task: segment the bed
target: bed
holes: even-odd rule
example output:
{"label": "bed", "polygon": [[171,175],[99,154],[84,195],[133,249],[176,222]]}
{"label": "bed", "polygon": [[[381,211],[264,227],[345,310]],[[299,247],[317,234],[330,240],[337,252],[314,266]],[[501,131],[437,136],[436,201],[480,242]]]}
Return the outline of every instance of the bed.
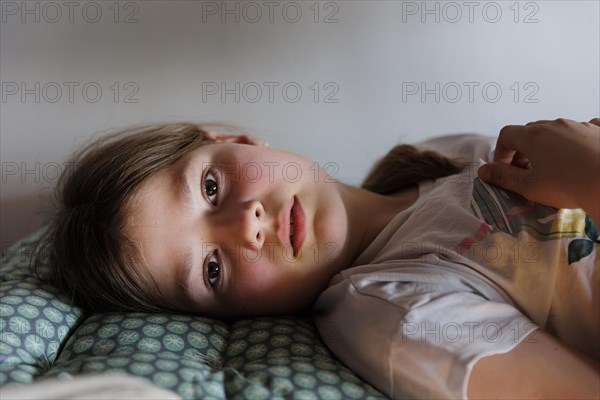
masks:
{"label": "bed", "polygon": [[[184,399],[219,399],[224,398],[265,399],[269,398],[312,399],[386,399],[383,394],[361,379],[334,356],[324,344],[314,326],[309,312],[283,316],[240,319],[228,321],[180,314],[110,313],[89,313],[71,305],[57,289],[39,281],[31,275],[28,266],[35,243],[43,231],[43,227],[14,244],[3,253],[0,271],[0,322],[1,326],[0,349],[0,381],[3,393],[22,398],[49,398],[52,385],[64,388],[83,377],[131,377]],[[87,383],[78,385],[79,399],[85,394],[91,398],[100,392],[99,386]],[[118,388],[118,379],[109,379],[113,392]],[[130,386],[129,396],[143,390]]]}

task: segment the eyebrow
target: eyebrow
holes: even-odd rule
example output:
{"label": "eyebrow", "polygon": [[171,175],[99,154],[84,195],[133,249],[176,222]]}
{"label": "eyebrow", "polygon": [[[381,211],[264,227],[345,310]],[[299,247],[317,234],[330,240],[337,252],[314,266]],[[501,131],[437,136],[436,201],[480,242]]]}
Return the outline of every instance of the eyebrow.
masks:
{"label": "eyebrow", "polygon": [[188,296],[189,286],[189,279],[191,272],[192,267],[193,255],[191,246],[188,246],[184,253],[184,262],[181,268],[179,268],[179,277],[177,281],[179,286],[180,286],[184,289],[184,293]]}
{"label": "eyebrow", "polygon": [[178,169],[176,173],[176,181],[177,183],[176,188],[177,192],[183,192],[185,202],[184,203],[187,210],[190,213],[193,209],[193,205],[192,192],[188,180],[188,173],[189,167],[192,159],[188,158],[183,161],[181,166]]}
{"label": "eyebrow", "polygon": [[[175,179],[176,183],[176,193],[183,193],[184,203],[186,209],[190,214],[193,209],[193,203],[192,192],[188,180],[188,172],[191,162],[191,158],[187,158],[182,161],[181,166],[176,171]],[[189,296],[189,280],[193,263],[193,257],[192,246],[188,246],[183,254],[183,259],[184,261],[178,269],[176,282],[177,286],[182,287],[186,296]]]}

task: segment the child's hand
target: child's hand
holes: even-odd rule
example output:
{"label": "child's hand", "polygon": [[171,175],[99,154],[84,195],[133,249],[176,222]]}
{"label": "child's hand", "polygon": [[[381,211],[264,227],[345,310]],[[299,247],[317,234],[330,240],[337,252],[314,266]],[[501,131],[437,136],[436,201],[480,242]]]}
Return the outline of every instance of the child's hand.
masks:
{"label": "child's hand", "polygon": [[486,182],[517,192],[530,200],[558,208],[583,208],[596,223],[600,223],[600,119],[596,118],[588,122],[578,122],[566,119],[531,122],[526,125],[510,125],[502,128],[497,141],[493,163],[489,163],[479,169],[479,177]]}

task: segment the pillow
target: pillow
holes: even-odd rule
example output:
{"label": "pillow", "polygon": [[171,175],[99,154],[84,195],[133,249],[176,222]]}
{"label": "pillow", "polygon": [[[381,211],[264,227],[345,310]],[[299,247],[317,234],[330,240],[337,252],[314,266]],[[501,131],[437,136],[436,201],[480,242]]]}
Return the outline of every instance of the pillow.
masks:
{"label": "pillow", "polygon": [[46,372],[56,360],[61,345],[67,338],[82,314],[82,309],[70,306],[65,296],[57,289],[34,278],[29,272],[29,257],[32,253],[36,241],[44,230],[40,230],[16,243],[3,253],[0,268],[0,348],[0,384],[15,382],[25,383],[31,382],[33,378]]}
{"label": "pillow", "polygon": [[312,321],[310,311],[284,316],[249,318],[227,321],[183,314],[111,313],[87,313],[71,304],[57,289],[42,283],[29,274],[28,265],[29,257],[42,229],[14,245],[3,255],[0,274],[1,287],[0,322],[3,334],[0,338],[0,381],[1,385],[25,383],[40,379],[69,379],[78,375],[109,372],[135,375],[177,393],[184,398],[238,398],[359,399],[387,398],[358,377],[331,353],[321,339]]}

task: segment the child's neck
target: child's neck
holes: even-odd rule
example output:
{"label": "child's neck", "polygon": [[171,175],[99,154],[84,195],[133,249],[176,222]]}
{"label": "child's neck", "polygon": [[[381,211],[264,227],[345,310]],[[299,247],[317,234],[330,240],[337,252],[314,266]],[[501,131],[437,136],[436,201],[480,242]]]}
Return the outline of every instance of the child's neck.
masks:
{"label": "child's neck", "polygon": [[410,207],[418,199],[419,193],[419,187],[415,184],[411,185],[406,188],[391,195],[384,195],[378,194],[359,188],[348,185],[342,184],[340,188],[340,193],[345,204],[348,221],[349,243],[351,248],[355,249],[352,260],[343,267],[347,268],[369,245],[392,219],[399,213]]}

